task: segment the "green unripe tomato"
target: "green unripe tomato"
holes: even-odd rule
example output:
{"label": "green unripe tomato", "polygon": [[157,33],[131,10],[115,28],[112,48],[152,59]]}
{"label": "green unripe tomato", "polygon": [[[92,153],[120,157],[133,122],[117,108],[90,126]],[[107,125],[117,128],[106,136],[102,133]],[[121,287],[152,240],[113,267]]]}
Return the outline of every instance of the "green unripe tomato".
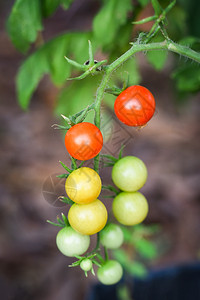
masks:
{"label": "green unripe tomato", "polygon": [[111,223],[105,226],[103,230],[100,231],[100,241],[102,245],[110,249],[114,249],[118,248],[122,245],[124,238],[123,233],[120,227],[121,226],[119,226],[115,224]]}
{"label": "green unripe tomato", "polygon": [[147,169],[145,165],[142,160],[134,156],[126,156],[116,162],[112,170],[112,179],[114,183],[117,187],[123,191],[129,192],[133,192],[139,190],[145,183],[147,179]]}
{"label": "green unripe tomato", "polygon": [[57,246],[61,253],[67,256],[72,257],[76,255],[80,255],[87,251],[89,247],[90,243],[90,238],[88,235],[84,235],[79,233],[69,226],[68,226],[66,227],[65,227],[59,231],[56,238],[56,242]]}
{"label": "green unripe tomato", "polygon": [[92,266],[92,261],[90,259],[86,258],[87,259],[83,259],[80,264],[80,268],[84,271],[87,272],[91,270]]}
{"label": "green unripe tomato", "polygon": [[135,225],[140,223],[146,218],[148,211],[148,203],[144,195],[139,192],[122,192],[116,196],[113,201],[112,207],[113,213],[118,222],[124,225],[128,225],[130,226]]}
{"label": "green unripe tomato", "polygon": [[114,260],[108,260],[99,268],[97,272],[97,276],[100,282],[106,285],[111,285],[117,283],[122,278],[123,272],[122,265],[121,267],[120,263]]}

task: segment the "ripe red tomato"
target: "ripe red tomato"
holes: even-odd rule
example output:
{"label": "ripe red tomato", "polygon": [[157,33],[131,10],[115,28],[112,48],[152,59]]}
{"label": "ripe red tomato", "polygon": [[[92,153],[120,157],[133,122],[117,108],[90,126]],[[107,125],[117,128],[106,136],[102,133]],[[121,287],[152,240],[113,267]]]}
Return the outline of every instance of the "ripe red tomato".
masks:
{"label": "ripe red tomato", "polygon": [[79,160],[88,160],[94,157],[101,151],[103,144],[103,137],[101,132],[94,124],[87,122],[83,122],[75,125],[70,128],[67,132],[65,138],[65,145],[67,149],[67,150],[71,156]]}
{"label": "ripe red tomato", "polygon": [[125,124],[129,126],[141,126],[146,124],[152,117],[155,111],[155,101],[154,97],[148,89],[144,87],[137,85],[133,86],[130,86],[125,90],[116,98],[114,106],[115,113],[119,120]]}

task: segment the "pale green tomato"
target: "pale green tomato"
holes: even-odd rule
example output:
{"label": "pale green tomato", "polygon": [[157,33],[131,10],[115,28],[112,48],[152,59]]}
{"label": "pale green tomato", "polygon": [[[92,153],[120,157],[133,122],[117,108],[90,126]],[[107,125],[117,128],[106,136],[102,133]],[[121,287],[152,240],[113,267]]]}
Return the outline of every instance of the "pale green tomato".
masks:
{"label": "pale green tomato", "polygon": [[128,225],[130,226],[138,224],[142,222],[146,217],[148,213],[148,203],[145,197],[139,192],[122,192],[116,196],[113,201],[112,207],[114,216],[118,221],[120,223],[124,225]]}
{"label": "pale green tomato", "polygon": [[106,285],[111,285],[116,283],[122,278],[123,272],[122,265],[121,267],[120,263],[114,260],[108,260],[99,268],[97,272],[97,276],[100,282]]}
{"label": "pale green tomato", "polygon": [[92,261],[90,259],[86,258],[87,259],[83,259],[80,264],[80,268],[84,271],[87,272],[91,270],[92,266]]}
{"label": "pale green tomato", "polygon": [[110,249],[114,249],[118,248],[122,245],[124,238],[123,233],[119,225],[118,225],[111,223],[107,225],[100,231],[100,241],[102,245]]}
{"label": "pale green tomato", "polygon": [[145,165],[142,160],[134,156],[126,156],[116,162],[112,170],[112,179],[114,183],[117,187],[123,191],[129,192],[133,192],[139,190],[145,183],[147,179],[147,169]]}
{"label": "pale green tomato", "polygon": [[60,230],[57,235],[56,239],[56,243],[58,248],[62,254],[67,255],[65,256],[73,257],[76,255],[80,255],[87,251],[89,247],[90,243],[90,238],[88,235],[84,235],[79,233],[69,226],[67,226]]}

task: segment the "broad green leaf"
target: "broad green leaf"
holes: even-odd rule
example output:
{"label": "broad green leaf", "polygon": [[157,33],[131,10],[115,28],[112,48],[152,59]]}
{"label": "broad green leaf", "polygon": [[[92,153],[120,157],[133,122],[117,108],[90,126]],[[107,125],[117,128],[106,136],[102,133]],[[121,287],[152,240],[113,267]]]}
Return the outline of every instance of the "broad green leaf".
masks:
{"label": "broad green leaf", "polygon": [[117,250],[113,250],[113,254],[115,259],[119,261],[123,266],[128,266],[126,265],[130,264],[130,262],[128,258],[128,256],[125,250],[123,249],[115,249]]}
{"label": "broad green leaf", "polygon": [[20,51],[24,53],[29,49],[30,44],[34,42],[37,37],[38,31],[42,29],[41,17],[40,2],[39,0],[16,0],[12,8],[12,10],[7,22],[7,30],[12,41],[16,48]]}
{"label": "broad green leaf", "polygon": [[164,50],[160,51],[162,50],[157,51],[159,50],[153,50],[155,51],[150,51],[148,52],[146,57],[147,57],[148,62],[157,70],[162,70],[166,62],[168,55],[167,51]]}
{"label": "broad green leaf", "polygon": [[141,238],[134,241],[133,244],[138,253],[143,257],[147,259],[155,259],[157,255],[157,251],[154,243],[146,239],[142,238]]}
{"label": "broad green leaf", "polygon": [[95,17],[93,23],[93,28],[94,36],[98,43],[102,46],[110,44],[115,38],[119,28],[126,23],[128,13],[132,8],[131,0],[106,0],[108,1],[104,1],[104,3],[98,14]]}
{"label": "broad green leaf", "polygon": [[60,0],[60,2],[62,6],[65,10],[68,9],[70,5],[71,5],[74,0]]}
{"label": "broad green leaf", "polygon": [[[83,109],[93,102],[95,96],[95,92],[97,88],[98,84],[99,78],[98,76],[92,77],[94,76],[90,76],[80,81],[72,81],[72,83],[63,89],[60,94],[58,98],[57,106],[55,112],[58,115],[62,114],[67,115],[67,116],[72,115]],[[87,117],[85,121],[92,121],[94,117],[94,113],[90,112]]]}
{"label": "broad green leaf", "polygon": [[[65,34],[55,38],[48,42],[29,57],[21,66],[18,73],[17,78],[17,90],[19,103],[22,108],[25,109],[27,108],[31,97],[39,82],[45,73],[50,73],[51,78],[53,82],[57,85],[63,84],[70,75],[71,67],[64,58],[64,55],[71,56],[73,50],[72,45],[78,47],[80,39],[83,46],[84,43],[87,50],[88,39],[91,35],[87,33],[79,34],[81,33],[71,33],[69,34]],[[81,54],[75,53],[75,60]],[[83,52],[83,47],[81,47],[81,48]]]}
{"label": "broad green leaf", "polygon": [[53,14],[59,6],[60,5],[62,5],[63,9],[67,10],[73,1],[74,0],[41,0],[41,5],[42,13],[44,17],[47,17]]}
{"label": "broad green leaf", "polygon": [[41,0],[41,5],[42,13],[44,17],[47,17],[53,14],[60,4],[60,0]]}
{"label": "broad green leaf", "polygon": [[[154,50],[152,51],[148,51],[146,55],[147,61],[157,70],[162,70],[166,62],[168,56],[168,52],[164,50]],[[159,35],[152,39],[152,42],[159,42],[163,40],[163,37],[160,35]]]}
{"label": "broad green leaf", "polygon": [[[123,49],[124,52],[128,50],[127,47],[128,45],[129,47],[129,42],[130,42],[133,29],[133,26],[131,22],[127,22],[127,23],[119,28],[118,33],[118,37],[120,37],[121,38],[116,38],[114,44],[115,49],[119,47],[119,49]],[[119,56],[119,55],[120,54],[116,55]]]}
{"label": "broad green leaf", "polygon": [[[192,36],[188,36],[186,37],[185,37],[179,41],[179,44],[186,46],[192,47],[193,49],[198,51],[199,50],[200,50],[199,48],[200,44],[200,38],[199,38]],[[198,49],[194,49],[194,45],[197,45],[198,47]]]}
{"label": "broad green leaf", "polygon": [[128,228],[123,226],[123,228],[121,225],[122,232],[123,230],[124,240],[126,242],[130,242],[132,238],[132,233]]}
{"label": "broad green leaf", "polygon": [[40,50],[35,53],[28,58],[21,66],[17,75],[16,83],[17,87],[18,101],[20,105],[23,109],[27,109],[31,97],[39,82],[45,73],[47,73],[49,69],[49,65],[44,51]]}
{"label": "broad green leaf", "polygon": [[187,29],[187,13],[184,9],[179,6],[175,6],[169,13],[167,16],[168,24],[167,30],[169,35],[171,39],[175,40],[179,40],[186,35]]}
{"label": "broad green leaf", "polygon": [[144,7],[145,6],[151,1],[149,0],[139,0],[137,1],[141,4],[140,5]]}
{"label": "broad green leaf", "polygon": [[147,274],[147,270],[144,264],[138,261],[131,261],[128,256],[125,250],[121,249],[117,249],[113,251],[114,258],[120,262],[126,271],[130,273],[131,275],[135,275],[139,277],[143,277]]}
{"label": "broad green leaf", "polygon": [[131,275],[136,276],[142,278],[146,276],[148,271],[147,270],[147,269],[144,264],[138,261],[134,261],[133,263],[128,265],[126,269],[127,269],[127,270]]}
{"label": "broad green leaf", "polygon": [[70,40],[73,39],[70,35],[63,35],[65,36],[60,36],[53,40],[48,43],[47,42],[43,48],[43,50],[47,57],[49,66],[49,70],[51,78],[54,83],[54,84],[59,85],[63,83],[66,79],[66,78],[70,76],[70,72],[71,68],[70,66],[64,58],[65,55],[69,52],[69,48]]}
{"label": "broad green leaf", "polygon": [[181,92],[194,92],[199,90],[200,88],[200,69],[198,65],[192,64],[188,62],[187,62],[172,73],[172,78],[175,80],[177,89]]}

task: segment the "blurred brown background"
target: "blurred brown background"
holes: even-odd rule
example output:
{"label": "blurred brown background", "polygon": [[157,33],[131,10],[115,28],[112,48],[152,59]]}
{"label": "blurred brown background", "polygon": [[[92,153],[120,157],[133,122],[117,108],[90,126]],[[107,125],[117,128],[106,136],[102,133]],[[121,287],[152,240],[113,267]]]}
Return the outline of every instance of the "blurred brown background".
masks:
{"label": "blurred brown background", "polygon": [[[24,58],[13,47],[5,31],[5,22],[13,1],[0,1],[0,8],[0,116],[0,153],[1,157],[0,180],[0,292],[2,300],[12,299],[75,300],[84,299],[92,283],[96,280],[90,276],[88,281],[79,269],[71,269],[67,267],[73,260],[62,255],[56,248],[55,237],[58,230],[46,223],[46,219],[54,220],[61,211],[67,212],[66,208],[53,206],[45,200],[42,194],[43,184],[47,177],[57,173],[63,173],[58,161],[67,162],[68,158],[60,132],[52,129],[51,125],[58,122],[53,114],[53,105],[57,92],[47,77],[43,79],[31,102],[30,109],[26,113],[20,109],[17,103],[15,89],[15,77],[19,66]],[[199,121],[200,107],[199,98],[200,94],[193,96],[183,105],[177,106],[174,95],[172,83],[169,78],[169,71],[171,67],[170,59],[164,71],[158,73],[151,68],[140,55],[140,67],[143,80],[142,84],[149,87],[154,94],[157,102],[157,112],[149,125],[139,131],[129,128],[129,132],[133,137],[127,145],[125,154],[139,156],[146,163],[149,173],[148,181],[143,190],[150,204],[150,212],[146,223],[156,223],[161,224],[160,242],[166,250],[162,256],[152,263],[151,269],[164,267],[169,265],[198,260],[198,256],[200,245],[200,164],[199,153],[200,149],[199,136],[200,130]],[[76,1],[68,12],[63,12],[60,8],[54,16],[46,20],[46,38],[50,38],[60,31],[75,29],[89,28],[93,15],[98,9],[98,3],[87,1]],[[109,175],[102,172],[103,183],[109,183]]]}

